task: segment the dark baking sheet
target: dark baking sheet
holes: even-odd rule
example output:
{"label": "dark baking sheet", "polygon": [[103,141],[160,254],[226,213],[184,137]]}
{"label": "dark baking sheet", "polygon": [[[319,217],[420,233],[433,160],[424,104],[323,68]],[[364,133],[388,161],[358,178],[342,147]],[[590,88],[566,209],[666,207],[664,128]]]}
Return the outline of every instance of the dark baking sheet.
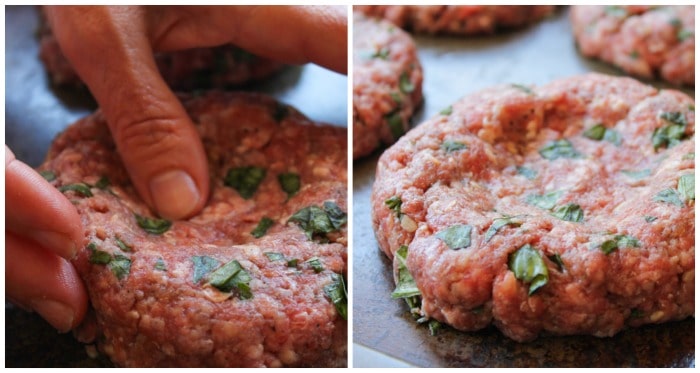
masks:
{"label": "dark baking sheet", "polygon": [[[628,330],[608,339],[585,336],[559,337],[542,337],[531,343],[517,343],[503,336],[495,327],[471,334],[443,328],[436,337],[430,336],[427,327],[418,325],[408,313],[404,302],[389,298],[394,288],[390,261],[380,252],[371,227],[369,198],[379,151],[372,156],[354,162],[353,202],[353,342],[409,364],[422,367],[689,367],[695,365],[695,328],[694,317],[683,321]],[[450,38],[416,37],[425,76],[424,85],[425,101],[423,107],[414,117],[413,124],[422,122],[466,94],[497,84],[511,83],[530,84],[544,84],[554,79],[594,71],[621,76],[620,71],[597,62],[587,60],[577,53],[568,22],[568,9],[560,9],[556,15],[541,23],[523,30],[482,38]],[[358,348],[353,357],[353,366],[392,366],[392,361],[379,362]],[[647,82],[661,88],[668,88],[663,82]],[[692,89],[685,92],[694,95]]]}
{"label": "dark baking sheet", "polygon": [[[6,6],[5,11],[5,129],[6,143],[14,152],[17,158],[35,167],[43,161],[52,139],[66,126],[94,110],[95,104],[87,92],[51,87],[38,56],[38,44],[35,33],[38,19],[35,7],[26,6]],[[6,302],[5,311],[5,362],[7,367],[88,367],[109,365],[106,359],[89,359],[85,351],[85,346],[75,341],[70,334],[59,334],[38,316],[18,309]],[[314,65],[307,65],[299,67],[290,67],[268,80],[242,88],[243,90],[264,92],[296,108],[314,120],[341,126],[347,126],[347,78]]]}

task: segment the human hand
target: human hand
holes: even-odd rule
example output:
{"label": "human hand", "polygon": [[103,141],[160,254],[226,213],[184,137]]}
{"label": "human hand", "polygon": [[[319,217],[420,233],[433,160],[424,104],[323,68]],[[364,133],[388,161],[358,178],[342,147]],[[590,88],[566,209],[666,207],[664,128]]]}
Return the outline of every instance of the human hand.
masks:
{"label": "human hand", "polygon": [[61,193],[30,167],[16,159],[10,149],[6,147],[5,191],[6,213],[5,268],[5,283],[6,297],[22,308],[35,311],[61,332],[66,332],[77,326],[84,317],[87,307],[87,294],[78,274],[69,261],[76,253],[83,236],[81,222],[76,209]]}
{"label": "human hand", "polygon": [[194,215],[204,206],[209,194],[209,177],[204,149],[193,125],[182,106],[160,76],[153,56],[154,52],[171,51],[232,43],[254,54],[290,63],[313,62],[339,72],[345,72],[347,60],[347,16],[345,7],[235,6],[216,7],[208,6],[46,6],[46,14],[63,52],[97,100],[108,123],[123,161],[140,196],[164,218],[179,219]]}

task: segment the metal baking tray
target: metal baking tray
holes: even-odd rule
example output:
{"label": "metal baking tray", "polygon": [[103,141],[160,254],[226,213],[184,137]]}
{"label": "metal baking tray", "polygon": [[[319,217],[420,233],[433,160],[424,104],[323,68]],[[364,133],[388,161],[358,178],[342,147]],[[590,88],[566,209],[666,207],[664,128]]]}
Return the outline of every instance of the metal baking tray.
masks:
{"label": "metal baking tray", "polygon": [[[38,14],[35,8],[30,6],[5,6],[5,141],[19,159],[34,167],[42,163],[53,138],[68,125],[95,110],[96,105],[87,91],[52,87],[38,56],[38,42],[36,36]],[[79,343],[69,334],[59,334],[37,315],[28,313],[6,303],[5,310],[5,362],[7,367],[89,367],[110,365],[106,358],[91,359],[87,356],[84,345]],[[344,127],[347,127],[347,77],[310,64],[309,65],[289,67],[267,80],[246,86],[241,90],[264,92],[296,108],[313,120]]]}
{"label": "metal baking tray", "polygon": [[[695,365],[695,328],[694,317],[683,321],[626,330],[611,338],[599,338],[587,336],[543,337],[529,343],[517,343],[505,337],[493,327],[477,332],[467,333],[448,328],[431,337],[425,325],[417,325],[402,300],[391,300],[390,295],[394,288],[390,261],[379,250],[371,225],[369,198],[380,150],[371,156],[354,162],[353,204],[353,339],[356,347],[353,362],[354,366],[485,367],[690,367]],[[413,125],[417,125],[465,95],[493,85],[509,83],[542,85],[555,79],[590,72],[599,72],[614,75],[622,75],[621,71],[601,63],[584,58],[577,52],[568,20],[568,8],[560,8],[556,14],[540,23],[524,29],[492,36],[464,38],[415,36],[424,72],[424,88],[425,100],[421,110],[413,117]],[[667,84],[657,81],[646,81],[659,88],[669,88]],[[694,90],[684,91],[694,97]]]}

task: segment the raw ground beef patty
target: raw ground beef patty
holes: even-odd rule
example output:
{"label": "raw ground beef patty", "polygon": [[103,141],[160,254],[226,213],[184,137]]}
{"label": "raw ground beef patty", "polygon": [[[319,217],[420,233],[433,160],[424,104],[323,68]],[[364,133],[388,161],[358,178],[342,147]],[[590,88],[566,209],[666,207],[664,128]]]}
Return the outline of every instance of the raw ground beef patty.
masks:
{"label": "raw ground beef patty", "polygon": [[356,11],[353,16],[353,57],[354,61],[353,82],[353,158],[358,158],[369,154],[383,144],[390,145],[408,130],[411,116],[422,100],[422,87],[423,75],[415,44],[408,34],[387,21],[366,17]]}
{"label": "raw ground beef patty", "polygon": [[632,79],[590,74],[556,81],[536,89],[517,85],[496,87],[473,94],[455,103],[444,115],[439,115],[413,129],[382,155],[378,163],[372,197],[373,224],[380,247],[393,260],[397,289],[392,296],[406,298],[420,317],[433,319],[468,332],[494,324],[506,335],[518,341],[532,340],[543,332],[559,335],[580,334],[611,336],[626,327],[682,319],[694,315],[694,100],[679,91],[654,89]]}
{"label": "raw ground beef patty", "polygon": [[551,5],[524,6],[464,5],[423,6],[391,5],[365,5],[354,8],[369,15],[385,18],[402,28],[416,33],[433,34],[471,35],[488,34],[504,29],[518,28],[536,22],[553,13],[556,7]]}
{"label": "raw ground beef patty", "polygon": [[[155,58],[158,68],[166,83],[175,90],[186,90],[216,88],[224,89],[245,84],[250,81],[262,79],[280,70],[284,64],[268,59],[259,57],[231,45],[212,48],[201,48],[165,53],[156,53]],[[63,53],[45,18],[42,13],[39,30],[40,40],[39,55],[53,84],[60,86],[83,86],[83,83]]]}
{"label": "raw ground beef patty", "polygon": [[136,193],[120,160],[103,117],[98,112],[72,125],[55,140],[41,170],[77,206],[85,231],[84,247],[73,262],[87,286],[100,333],[97,345],[119,366],[246,366],[346,366],[347,325],[343,313],[345,295],[343,275],[347,273],[346,129],[313,123],[294,109],[263,95],[212,92],[183,102],[196,125],[207,152],[213,187],[210,200],[200,214],[186,221],[158,221]]}
{"label": "raw ground beef patty", "polygon": [[589,57],[597,58],[621,68],[626,73],[650,79],[659,76],[672,84],[694,86],[695,68],[694,6],[572,6],[570,16],[576,41],[582,54]]}

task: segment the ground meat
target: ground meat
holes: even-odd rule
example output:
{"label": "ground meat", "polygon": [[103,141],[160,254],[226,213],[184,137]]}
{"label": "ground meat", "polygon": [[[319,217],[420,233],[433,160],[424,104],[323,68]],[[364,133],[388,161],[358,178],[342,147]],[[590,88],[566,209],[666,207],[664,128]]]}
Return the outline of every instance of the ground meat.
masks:
{"label": "ground meat", "polygon": [[[139,223],[137,215],[152,218],[152,213],[136,193],[119,158],[105,121],[99,112],[72,125],[55,140],[41,169],[56,175],[52,183],[76,204],[85,230],[84,247],[73,262],[87,286],[97,319],[99,348],[117,365],[130,367],[169,366],[235,366],[248,367],[307,366],[337,367],[346,365],[347,322],[342,318],[342,297],[330,297],[333,289],[342,294],[343,275],[347,274],[347,200],[347,150],[346,129],[313,123],[294,109],[262,95],[212,92],[183,101],[201,136],[207,152],[212,183],[211,196],[202,213],[188,220],[166,223],[155,221]],[[221,273],[226,264],[235,269],[226,275]]]}
{"label": "ground meat", "polygon": [[628,78],[590,74],[556,81],[538,88],[514,85],[492,88],[467,96],[451,106],[450,112],[433,118],[413,129],[382,155],[378,164],[371,202],[374,228],[381,248],[393,260],[398,284],[409,284],[405,271],[410,273],[422,297],[421,315],[469,332],[493,324],[517,342],[531,340],[543,332],[559,335],[584,334],[609,337],[626,327],[682,319],[694,315],[694,101],[682,92],[656,89]]}
{"label": "ground meat", "polygon": [[355,6],[355,9],[370,15],[382,17],[405,29],[418,33],[435,34],[470,35],[489,34],[504,29],[519,28],[538,21],[554,12],[556,6],[548,5],[525,6],[463,5],[424,6],[388,5]]}
{"label": "ground meat", "polygon": [[659,76],[672,84],[694,86],[695,69],[694,6],[572,6],[570,15],[574,33],[579,49],[583,55],[600,59],[616,66],[630,74],[645,78],[654,78]]}
{"label": "ground meat", "polygon": [[[155,53],[155,59],[158,67],[166,83],[174,89],[187,91],[197,89],[218,88],[222,89],[238,86],[254,80],[262,79],[278,71],[284,66],[280,63],[269,59],[258,57],[232,45],[227,45],[213,48],[201,48],[165,53]],[[39,55],[50,77],[52,83],[59,86],[85,86],[82,82],[62,52],[58,43],[41,11],[41,16],[39,29],[40,41]]]}
{"label": "ground meat", "polygon": [[423,79],[422,68],[418,58],[415,44],[409,35],[389,22],[383,20],[366,17],[356,11],[353,16],[353,58],[354,62],[353,79],[353,158],[367,155],[383,144],[390,145],[408,130],[410,118],[422,100],[422,83]]}

